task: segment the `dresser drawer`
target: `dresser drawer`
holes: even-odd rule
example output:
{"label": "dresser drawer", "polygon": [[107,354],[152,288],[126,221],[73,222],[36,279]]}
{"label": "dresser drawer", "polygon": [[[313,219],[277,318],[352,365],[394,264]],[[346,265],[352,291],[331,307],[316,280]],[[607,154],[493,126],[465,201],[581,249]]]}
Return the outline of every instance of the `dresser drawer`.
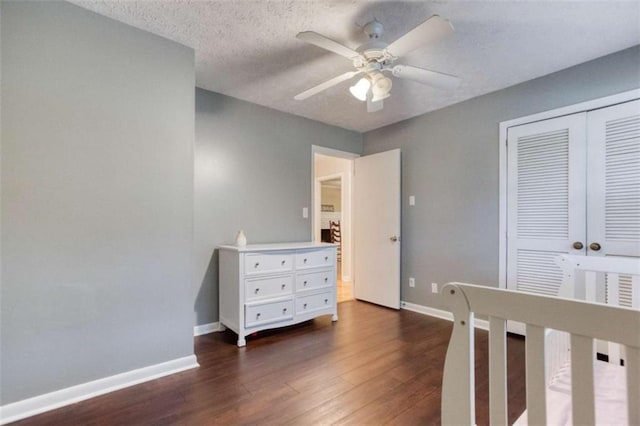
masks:
{"label": "dresser drawer", "polygon": [[326,249],[317,251],[302,252],[296,253],[296,268],[299,269],[319,267],[328,267],[333,266],[334,262],[335,252],[331,249]]}
{"label": "dresser drawer", "polygon": [[296,276],[296,291],[308,290],[323,287],[329,287],[335,285],[335,271],[331,269],[326,271],[309,273],[301,273]]}
{"label": "dresser drawer", "polygon": [[305,296],[300,296],[296,298],[296,314],[298,315],[319,310],[330,309],[333,305],[333,293],[331,291]]}
{"label": "dresser drawer", "polygon": [[250,327],[275,322],[291,319],[293,318],[293,300],[288,299],[283,301],[257,304],[257,303],[245,305],[245,326]]}
{"label": "dresser drawer", "polygon": [[285,275],[276,277],[247,279],[245,282],[245,298],[247,301],[257,299],[272,297],[284,296],[292,294],[293,286],[293,275]]}
{"label": "dresser drawer", "polygon": [[293,256],[289,251],[284,253],[265,253],[247,254],[245,255],[244,270],[246,275],[250,275],[260,273],[265,273],[291,271],[293,266]]}

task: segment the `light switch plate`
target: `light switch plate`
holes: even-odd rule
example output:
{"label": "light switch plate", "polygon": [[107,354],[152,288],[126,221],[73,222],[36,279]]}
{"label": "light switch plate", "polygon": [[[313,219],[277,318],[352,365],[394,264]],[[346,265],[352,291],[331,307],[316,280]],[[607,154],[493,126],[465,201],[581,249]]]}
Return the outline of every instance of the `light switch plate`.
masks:
{"label": "light switch plate", "polygon": [[410,277],[409,280],[409,287],[415,287],[415,279],[414,277]]}
{"label": "light switch plate", "polygon": [[416,196],[412,195],[410,196],[409,197],[409,205],[411,206],[415,206],[415,197]]}
{"label": "light switch plate", "polygon": [[302,211],[302,215],[304,219],[308,218],[308,209],[307,207],[303,207]]}

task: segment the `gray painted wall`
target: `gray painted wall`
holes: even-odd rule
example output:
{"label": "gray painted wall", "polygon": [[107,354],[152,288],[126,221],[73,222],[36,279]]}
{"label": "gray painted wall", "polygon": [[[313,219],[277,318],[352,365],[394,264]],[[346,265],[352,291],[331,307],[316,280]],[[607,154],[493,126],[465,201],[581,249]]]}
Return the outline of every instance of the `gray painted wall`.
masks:
{"label": "gray painted wall", "polygon": [[193,247],[194,54],[191,49],[62,2],[2,2],[1,26],[2,50],[2,181],[1,384],[1,405],[85,382],[193,354]]}
{"label": "gray painted wall", "polygon": [[302,219],[302,207],[308,207],[311,213],[312,158],[311,145],[318,145],[358,153],[362,151],[362,134],[331,126],[203,90],[197,88],[196,96],[195,199],[195,256],[196,260],[195,285],[197,294],[195,303],[196,323],[203,324],[218,321],[218,268],[217,245],[234,242],[237,231],[244,228],[249,243],[296,241],[309,241],[311,237],[311,219]]}
{"label": "gray painted wall", "polygon": [[[364,153],[369,154],[396,148],[402,148],[402,299],[417,304],[440,307],[435,294],[430,293],[430,282],[441,284],[451,281],[459,281],[498,286],[498,226],[499,122],[622,92],[640,87],[640,47],[636,46],[620,52],[534,80],[364,134]],[[408,207],[408,195],[416,195],[416,207]],[[408,288],[409,276],[416,277],[416,288]]]}

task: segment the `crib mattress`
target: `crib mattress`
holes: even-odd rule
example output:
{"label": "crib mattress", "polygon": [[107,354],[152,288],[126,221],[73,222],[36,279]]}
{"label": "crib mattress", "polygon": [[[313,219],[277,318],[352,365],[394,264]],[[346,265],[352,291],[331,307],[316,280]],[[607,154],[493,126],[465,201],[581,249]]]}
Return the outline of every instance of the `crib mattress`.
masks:
{"label": "crib mattress", "polygon": [[[627,416],[626,375],[624,367],[601,361],[594,361],[594,380],[596,415],[596,425],[628,425]],[[572,425],[571,380],[570,362],[558,370],[558,374],[552,379],[547,389],[547,424],[555,426]],[[526,409],[514,424],[520,426],[527,425],[527,412]]]}

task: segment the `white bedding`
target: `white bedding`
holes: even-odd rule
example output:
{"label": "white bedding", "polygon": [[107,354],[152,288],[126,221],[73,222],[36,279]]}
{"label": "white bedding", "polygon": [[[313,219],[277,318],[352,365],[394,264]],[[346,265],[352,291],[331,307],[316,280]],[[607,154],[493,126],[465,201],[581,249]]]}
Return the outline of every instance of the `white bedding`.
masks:
{"label": "white bedding", "polygon": [[[628,425],[627,418],[626,383],[625,368],[623,367],[601,361],[594,361],[594,380],[596,415],[596,425]],[[555,426],[572,425],[571,402],[571,381],[570,364],[566,363],[558,372],[547,389],[547,424]],[[527,426],[526,409],[514,424],[518,426]]]}

